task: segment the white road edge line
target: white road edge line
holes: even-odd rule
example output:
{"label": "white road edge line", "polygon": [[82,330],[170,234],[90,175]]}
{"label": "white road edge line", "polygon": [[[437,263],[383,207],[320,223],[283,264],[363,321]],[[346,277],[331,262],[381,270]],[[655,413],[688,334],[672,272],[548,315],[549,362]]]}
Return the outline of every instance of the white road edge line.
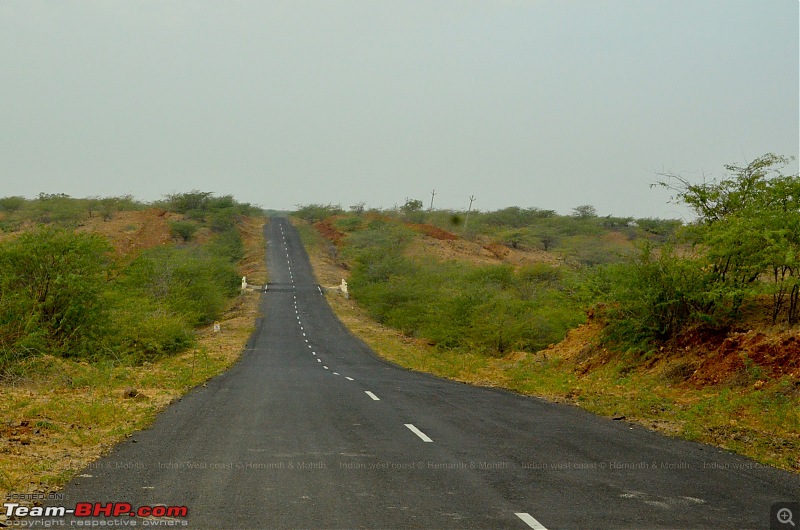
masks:
{"label": "white road edge line", "polygon": [[514,514],[523,521],[531,528],[535,530],[547,530],[546,528],[528,513],[516,513]]}
{"label": "white road edge line", "polygon": [[365,391],[365,392],[372,400],[379,401],[380,399],[373,393],[369,391]]}
{"label": "white road edge line", "polygon": [[404,424],[407,428],[413,432],[421,439],[425,442],[432,442],[432,439],[431,439],[421,431],[412,424]]}

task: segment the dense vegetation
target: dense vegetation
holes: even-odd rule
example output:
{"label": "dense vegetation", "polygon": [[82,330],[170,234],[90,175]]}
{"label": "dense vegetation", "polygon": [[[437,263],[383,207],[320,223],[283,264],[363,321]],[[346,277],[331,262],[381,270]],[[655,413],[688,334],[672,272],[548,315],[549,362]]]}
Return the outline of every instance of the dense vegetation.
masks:
{"label": "dense vegetation", "polygon": [[410,336],[423,337],[445,348],[467,349],[492,354],[524,349],[535,350],[561,339],[566,330],[578,324],[582,318],[580,311],[570,302],[567,283],[561,269],[541,264],[516,270],[508,265],[479,267],[464,263],[413,259],[403,255],[404,246],[415,234],[408,229],[390,221],[374,219],[348,239],[345,253],[354,263],[351,279],[353,293],[378,321],[400,329]]}
{"label": "dense vegetation", "polygon": [[[341,206],[313,204],[299,207],[295,215],[313,223],[324,221],[338,233],[345,234],[332,249],[352,267],[351,292],[376,320],[445,348],[499,354],[515,350],[534,351],[561,339],[568,329],[580,323],[589,308],[606,323],[604,339],[625,350],[645,354],[691,327],[717,329],[734,327],[746,312],[767,312],[770,322],[796,325],[800,311],[800,178],[780,173],[788,160],[770,153],[744,166],[725,166],[729,174],[723,180],[694,184],[676,175],[665,175],[661,185],[674,190],[678,201],[694,209],[698,220],[686,226],[675,220],[599,217],[591,205],[580,205],[567,216],[546,209],[513,207],[493,212],[424,210],[422,200],[410,199],[391,211],[367,210],[362,202],[344,210]],[[433,225],[485,246],[501,244],[507,248],[550,253],[560,265],[479,265],[413,257],[405,250],[417,233],[411,229],[418,223]]]}
{"label": "dense vegetation", "polygon": [[[411,199],[393,211],[366,210],[363,204],[356,204],[347,213],[340,206],[312,204],[299,208],[295,215],[314,223],[326,220],[336,231],[347,234],[334,249],[352,270],[350,285],[353,296],[378,321],[446,349],[500,355],[513,351],[536,351],[562,339],[567,331],[585,319],[581,290],[582,279],[586,269],[605,263],[618,263],[633,250],[632,241],[664,240],[681,224],[674,221],[598,217],[591,206],[577,207],[572,215],[563,216],[551,211],[513,207],[493,212],[464,212],[422,211],[422,201]],[[517,250],[548,251],[559,257],[560,264],[539,263],[517,266],[511,264],[481,265],[461,260],[452,261],[408,255],[407,246],[419,234],[415,230],[421,222],[449,231],[440,233],[452,238],[457,235],[487,248],[498,245]]]}
{"label": "dense vegetation", "polygon": [[[239,278],[236,264],[243,257],[243,245],[237,224],[241,216],[259,213],[258,209],[246,204],[239,204],[230,197],[214,197],[211,193],[194,191],[170,196],[155,205],[138,204],[129,197],[102,199],[72,199],[63,195],[40,195],[35,201],[12,196],[0,200],[0,213],[4,231],[21,231],[0,244],[0,370],[6,372],[18,361],[44,353],[90,360],[106,358],[135,363],[185,349],[193,343],[193,328],[213,321],[222,313],[228,299],[238,292]],[[173,243],[148,249],[133,256],[120,256],[114,253],[110,242],[100,235],[75,231],[83,220],[99,214],[109,220],[117,211],[139,209],[154,206],[180,214],[183,219],[173,223]],[[201,228],[207,228],[211,234],[203,243],[193,241],[191,236]]]}
{"label": "dense vegetation", "polygon": [[722,180],[695,184],[675,175],[660,184],[676,191],[678,200],[691,207],[697,215],[697,221],[679,232],[675,241],[656,250],[647,245],[630,261],[600,269],[593,278],[592,293],[594,299],[604,304],[607,337],[636,351],[647,352],[657,343],[672,338],[692,325],[719,330],[736,326],[746,310],[751,313],[765,313],[772,324],[796,325],[798,321],[800,285],[800,178],[783,175],[780,170],[789,160],[768,153],[745,166],[727,166],[730,175]]}
{"label": "dense vegetation", "polygon": [[112,197],[102,198],[97,197],[77,199],[64,194],[52,194],[40,193],[36,199],[30,200],[17,196],[13,196],[0,198],[0,230],[6,232],[14,232],[19,230],[27,223],[34,223],[58,226],[69,228],[75,228],[85,219],[99,216],[107,220],[112,218],[115,212],[137,210],[144,208],[145,204],[137,201],[131,196]]}

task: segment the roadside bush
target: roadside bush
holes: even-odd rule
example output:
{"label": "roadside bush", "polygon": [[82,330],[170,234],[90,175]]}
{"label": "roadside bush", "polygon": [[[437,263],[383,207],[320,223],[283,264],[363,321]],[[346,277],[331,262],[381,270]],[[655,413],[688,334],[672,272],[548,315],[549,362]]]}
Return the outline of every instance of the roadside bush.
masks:
{"label": "roadside bush", "polygon": [[720,322],[711,290],[712,280],[706,260],[677,257],[669,248],[663,248],[656,256],[649,245],[645,244],[636,258],[624,263],[610,265],[596,269],[590,276],[585,286],[591,293],[590,298],[602,303],[603,311],[600,315],[607,324],[604,330],[606,339],[641,353],[648,352],[656,343],[673,337],[691,323],[715,325]]}
{"label": "roadside bush", "polygon": [[139,291],[133,293],[118,290],[108,297],[110,310],[109,321],[114,333],[109,333],[104,342],[105,350],[116,352],[117,356],[124,358],[133,364],[149,361],[164,355],[180,352],[194,344],[194,336],[191,324],[185,316],[169,310],[152,298],[145,296]]}
{"label": "roadside bush", "polygon": [[[240,277],[236,265],[244,255],[244,245],[237,226],[241,212],[258,213],[258,208],[234,202],[229,196],[217,198],[201,192],[171,196],[172,207],[209,216],[214,237],[209,244],[156,247],[145,251],[125,266],[114,264],[111,244],[99,235],[79,233],[50,224],[0,244],[0,375],[9,371],[13,363],[43,353],[95,361],[107,358],[135,363],[183,350],[194,342],[194,327],[212,322],[220,317],[229,298],[238,294]],[[32,202],[16,197],[0,199],[4,225],[18,226],[24,221],[40,219],[70,225],[74,220],[99,213],[105,217],[113,212],[140,207],[131,197],[74,199],[62,194],[41,196]],[[199,226],[195,221],[179,221],[171,226],[186,242]]]}
{"label": "roadside bush", "polygon": [[210,252],[219,257],[231,263],[236,263],[243,259],[245,255],[245,247],[241,236],[238,230],[234,228],[218,234],[213,240],[209,248]]}
{"label": "roadside bush", "polygon": [[211,323],[219,317],[224,309],[227,298],[237,293],[240,279],[236,267],[229,261],[214,255],[207,250],[197,247],[176,248],[172,247],[157,247],[143,252],[129,267],[120,283],[122,288],[135,291],[156,301],[165,310],[183,315],[191,325],[201,325]]}
{"label": "roadside bush", "polygon": [[106,287],[111,248],[105,239],[93,234],[76,234],[63,229],[44,227],[0,245],[0,360],[0,364],[12,358],[17,359],[44,351],[66,356],[78,356],[87,352],[103,328],[105,315],[102,304],[102,294]]}
{"label": "roadside bush", "polygon": [[297,205],[297,209],[294,213],[294,215],[311,223],[315,223],[336,215],[344,214],[344,211],[339,204],[335,205],[330,204],[326,205],[318,204],[310,204],[306,205]]}
{"label": "roadside bush", "polygon": [[375,220],[364,230],[355,232],[348,237],[345,253],[354,263],[350,283],[352,295],[377,321],[400,330],[408,336],[425,338],[443,348],[479,352],[490,355],[502,354],[516,350],[535,351],[561,339],[568,329],[580,323],[585,318],[564,286],[563,273],[543,264],[517,270],[507,265],[477,267],[463,263],[431,260],[413,260],[403,256],[403,249],[414,233],[397,223]]}
{"label": "roadside bush", "polygon": [[214,211],[211,215],[209,225],[212,231],[216,233],[219,233],[231,231],[235,231],[238,221],[238,216],[236,212],[233,208],[225,208]]}

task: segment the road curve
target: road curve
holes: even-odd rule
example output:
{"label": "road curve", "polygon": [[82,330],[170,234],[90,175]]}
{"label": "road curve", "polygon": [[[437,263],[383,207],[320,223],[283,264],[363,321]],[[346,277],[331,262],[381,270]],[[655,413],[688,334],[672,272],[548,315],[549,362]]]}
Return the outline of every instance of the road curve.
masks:
{"label": "road curve", "polygon": [[704,445],[668,438],[626,422],[599,418],[579,409],[498,390],[473,387],[402,369],[382,360],[344,328],[331,311],[315,279],[296,231],[285,219],[275,218],[266,226],[267,260],[272,281],[262,299],[262,317],[239,363],[192,392],[160,414],[154,425],[118,445],[109,455],[89,466],[64,488],[63,507],[82,502],[121,502],[136,506],[187,506],[188,515],[169,518],[120,517],[118,521],[195,528],[421,528],[540,528],[769,528],[771,504],[800,499],[800,477]]}

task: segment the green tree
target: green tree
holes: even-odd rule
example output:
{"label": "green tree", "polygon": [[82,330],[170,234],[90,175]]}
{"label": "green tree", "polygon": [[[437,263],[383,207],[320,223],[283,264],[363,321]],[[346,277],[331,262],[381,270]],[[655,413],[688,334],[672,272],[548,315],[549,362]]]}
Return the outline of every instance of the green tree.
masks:
{"label": "green tree", "polygon": [[423,201],[416,199],[407,199],[404,205],[399,208],[405,213],[408,214],[408,213],[417,212],[421,211],[424,206]]}
{"label": "green tree", "polygon": [[713,290],[715,302],[727,304],[734,316],[747,298],[763,291],[761,279],[768,273],[774,282],[768,290],[773,295],[773,321],[777,320],[788,299],[787,319],[789,323],[797,323],[797,312],[800,241],[800,180],[797,175],[785,176],[780,171],[791,159],[767,153],[744,166],[727,165],[726,169],[733,173],[721,180],[694,184],[679,176],[669,175],[669,180],[658,183],[678,193],[676,198],[691,207],[698,216],[698,221],[684,232],[690,241],[705,252],[711,261],[714,283]]}
{"label": "green tree", "polygon": [[597,217],[597,212],[594,206],[590,205],[582,205],[575,207],[572,211],[572,215],[579,218],[586,219],[593,218]]}

